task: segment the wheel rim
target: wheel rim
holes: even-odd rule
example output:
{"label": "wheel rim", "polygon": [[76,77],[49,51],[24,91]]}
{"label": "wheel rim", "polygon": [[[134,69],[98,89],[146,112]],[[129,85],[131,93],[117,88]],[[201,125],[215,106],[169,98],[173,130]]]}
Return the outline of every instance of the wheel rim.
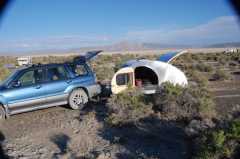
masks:
{"label": "wheel rim", "polygon": [[72,99],[72,103],[76,106],[80,107],[84,105],[87,101],[86,100],[86,95],[80,91],[79,92],[75,92],[73,95]]}
{"label": "wheel rim", "polygon": [[75,94],[75,97],[74,95],[73,100],[74,104],[79,106],[80,105],[84,103],[84,101],[83,96],[79,94]]}

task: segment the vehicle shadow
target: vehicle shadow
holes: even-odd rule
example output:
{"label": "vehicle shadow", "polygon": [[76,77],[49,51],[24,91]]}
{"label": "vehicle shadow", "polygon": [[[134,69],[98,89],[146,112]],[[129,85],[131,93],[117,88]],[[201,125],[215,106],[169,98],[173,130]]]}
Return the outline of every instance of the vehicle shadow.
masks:
{"label": "vehicle shadow", "polygon": [[108,116],[109,110],[107,106],[106,107],[107,102],[106,100],[102,100],[98,102],[89,102],[89,104],[84,107],[83,110],[80,111],[80,118],[77,118],[81,121],[82,121],[82,117],[83,117],[89,113],[91,112],[95,112],[95,116],[99,123],[100,122],[104,122],[105,118]]}
{"label": "vehicle shadow", "polygon": [[[110,111],[107,105],[106,101],[103,101],[99,103],[90,103],[90,105],[84,109],[80,115],[80,117],[92,111],[95,111],[95,116],[98,121],[103,123],[103,128],[99,129],[98,135],[104,139],[109,141],[111,145],[115,145],[124,149],[123,151],[113,152],[115,157],[120,159],[139,158],[146,158],[177,159],[181,159],[190,158],[191,147],[191,143],[182,127],[178,125],[176,121],[171,121],[161,120],[160,118],[152,116],[147,117],[140,120],[135,123],[129,123],[119,126],[113,127],[106,123],[105,120],[108,115]],[[105,154],[105,152],[111,153],[111,148],[107,150],[103,150]],[[102,152],[98,152],[99,154]]]}
{"label": "vehicle shadow", "polygon": [[50,141],[54,143],[58,148],[60,152],[57,152],[53,154],[52,158],[55,159],[60,158],[68,154],[68,153],[72,155],[70,152],[71,152],[71,150],[68,145],[71,140],[71,138],[67,135],[63,133],[58,133],[60,134],[56,134],[50,137]]}
{"label": "vehicle shadow", "polygon": [[58,133],[60,134],[56,134],[50,137],[50,141],[52,142],[58,147],[59,151],[54,153],[51,158],[54,159],[90,159],[97,158],[98,154],[97,152],[93,151],[91,152],[89,156],[78,156],[73,152],[69,146],[69,142],[71,141],[71,138],[67,135],[63,133]]}
{"label": "vehicle shadow", "polygon": [[5,139],[5,138],[4,134],[0,131],[0,158],[3,159],[9,159],[9,156],[6,154],[5,153],[3,149],[3,148],[2,144]]}

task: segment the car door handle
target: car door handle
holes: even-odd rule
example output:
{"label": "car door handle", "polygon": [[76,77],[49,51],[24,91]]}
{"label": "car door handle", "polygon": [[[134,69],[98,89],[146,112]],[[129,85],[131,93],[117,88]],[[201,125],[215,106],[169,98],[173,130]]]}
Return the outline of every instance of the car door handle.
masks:
{"label": "car door handle", "polygon": [[65,81],[69,84],[73,81],[71,80],[70,80]]}
{"label": "car door handle", "polygon": [[38,85],[34,88],[39,89],[41,88],[41,85]]}

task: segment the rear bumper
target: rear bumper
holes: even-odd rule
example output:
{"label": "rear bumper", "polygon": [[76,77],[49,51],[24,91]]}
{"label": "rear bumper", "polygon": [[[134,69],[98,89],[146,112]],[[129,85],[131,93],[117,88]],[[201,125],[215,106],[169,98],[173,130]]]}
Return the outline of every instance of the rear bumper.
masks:
{"label": "rear bumper", "polygon": [[142,88],[139,89],[143,92],[141,93],[148,94],[155,94],[157,90],[157,88],[160,86],[156,85],[151,85],[147,86],[143,86]]}

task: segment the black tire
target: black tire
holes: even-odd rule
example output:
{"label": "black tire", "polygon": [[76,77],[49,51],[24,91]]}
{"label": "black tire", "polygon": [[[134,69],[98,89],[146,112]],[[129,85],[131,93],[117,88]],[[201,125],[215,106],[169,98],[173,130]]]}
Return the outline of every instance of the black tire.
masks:
{"label": "black tire", "polygon": [[0,108],[0,120],[4,120],[6,118],[6,114],[5,110],[1,105]]}
{"label": "black tire", "polygon": [[81,109],[80,110],[87,104],[89,99],[88,100],[88,96],[86,92],[84,92],[86,91],[80,88],[73,90],[69,96],[68,102],[70,107],[75,110],[77,109]]}

